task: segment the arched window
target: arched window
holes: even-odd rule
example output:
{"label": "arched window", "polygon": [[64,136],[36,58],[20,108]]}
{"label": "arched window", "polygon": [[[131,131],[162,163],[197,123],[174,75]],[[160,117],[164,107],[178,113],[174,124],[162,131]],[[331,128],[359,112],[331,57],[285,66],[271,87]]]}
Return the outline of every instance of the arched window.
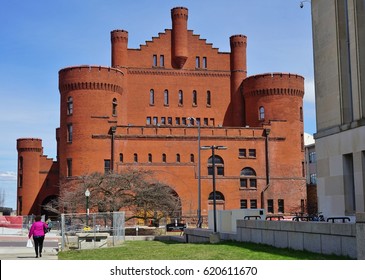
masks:
{"label": "arched window", "polygon": [[[216,192],[216,200],[218,200],[225,201],[225,197],[224,196],[221,192],[217,191]],[[208,197],[208,200],[213,200],[214,196],[214,194],[215,193],[211,192]]]}
{"label": "arched window", "polygon": [[123,153],[120,153],[119,156],[119,161],[122,162],[124,161]]}
{"label": "arched window", "polygon": [[197,104],[197,93],[195,89],[192,94],[192,102],[193,106],[196,106]]}
{"label": "arched window", "polygon": [[[216,175],[224,176],[224,163],[223,159],[219,156],[215,155],[214,158],[215,171],[214,171]],[[208,160],[208,175],[213,175],[213,157],[210,157]]]}
{"label": "arched window", "polygon": [[154,91],[152,88],[150,91],[150,105],[154,105],[155,104],[155,100]]}
{"label": "arched window", "polygon": [[151,163],[152,163],[152,155],[150,152],[148,155],[148,162]]}
{"label": "arched window", "polygon": [[206,104],[207,106],[211,106],[211,92],[209,91],[207,91],[207,95],[206,98],[207,96]]}
{"label": "arched window", "polygon": [[73,113],[73,99],[72,97],[68,97],[67,104],[67,115],[72,115]]}
{"label": "arched window", "polygon": [[242,169],[240,173],[240,187],[243,188],[257,188],[257,183],[256,174],[255,170],[249,167],[246,167]]}
{"label": "arched window", "polygon": [[183,105],[183,91],[181,90],[179,90],[178,95],[178,105]]}
{"label": "arched window", "polygon": [[265,110],[263,106],[262,105],[259,109],[259,120],[264,120],[265,118]]}
{"label": "arched window", "polygon": [[164,105],[167,106],[169,105],[169,93],[167,89],[164,91]]}
{"label": "arched window", "polygon": [[193,164],[195,161],[195,159],[194,154],[190,154],[190,160]]}
{"label": "arched window", "polygon": [[164,154],[166,153],[162,154],[162,162],[166,163],[166,154]]}
{"label": "arched window", "polygon": [[112,114],[113,116],[117,116],[117,100],[115,97],[112,102]]}
{"label": "arched window", "polygon": [[179,162],[181,161],[180,154],[176,154],[176,162],[180,163]]}
{"label": "arched window", "polygon": [[134,162],[137,163],[138,161],[138,154],[136,153],[134,153]]}

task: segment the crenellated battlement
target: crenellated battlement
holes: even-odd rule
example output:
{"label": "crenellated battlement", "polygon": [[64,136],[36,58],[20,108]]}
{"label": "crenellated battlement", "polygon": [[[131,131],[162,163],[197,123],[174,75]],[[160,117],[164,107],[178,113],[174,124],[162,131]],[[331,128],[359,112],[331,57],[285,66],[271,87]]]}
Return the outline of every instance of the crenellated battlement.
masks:
{"label": "crenellated battlement", "polygon": [[37,152],[41,153],[43,149],[42,146],[42,140],[38,138],[20,138],[18,139],[17,140],[17,151],[20,152],[26,151]]}
{"label": "crenellated battlement", "polygon": [[276,78],[285,79],[300,79],[304,81],[304,77],[300,75],[296,74],[288,73],[277,72],[274,72],[270,73],[266,73],[254,75],[248,77],[244,80],[257,79],[263,78],[270,79],[278,79]]}
{"label": "crenellated battlement", "polygon": [[188,20],[188,9],[184,7],[176,7],[171,10],[171,18],[174,19],[183,19]]}
{"label": "crenellated battlement", "polygon": [[73,90],[103,90],[121,93],[123,92],[123,79],[124,73],[120,70],[115,68],[96,66],[82,65],[84,66],[79,66],[64,68],[59,71],[59,89],[60,93],[64,93]]}
{"label": "crenellated battlement", "polygon": [[241,34],[237,34],[230,37],[230,44],[231,48],[242,47],[246,47],[247,43],[247,36]]}
{"label": "crenellated battlement", "polygon": [[119,42],[128,43],[128,31],[124,30],[115,30],[111,31],[111,41],[112,43]]}
{"label": "crenellated battlement", "polygon": [[265,95],[287,95],[304,97],[304,77],[296,74],[286,73],[265,73],[248,77],[243,81],[244,93],[246,97],[250,96]]}

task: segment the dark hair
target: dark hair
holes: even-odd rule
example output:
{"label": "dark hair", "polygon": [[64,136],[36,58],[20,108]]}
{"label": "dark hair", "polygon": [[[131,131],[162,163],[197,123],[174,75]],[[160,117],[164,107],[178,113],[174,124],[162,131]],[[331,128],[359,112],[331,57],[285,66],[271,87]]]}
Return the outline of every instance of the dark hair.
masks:
{"label": "dark hair", "polygon": [[41,220],[41,216],[40,215],[36,215],[38,216],[35,216],[35,221],[40,221]]}

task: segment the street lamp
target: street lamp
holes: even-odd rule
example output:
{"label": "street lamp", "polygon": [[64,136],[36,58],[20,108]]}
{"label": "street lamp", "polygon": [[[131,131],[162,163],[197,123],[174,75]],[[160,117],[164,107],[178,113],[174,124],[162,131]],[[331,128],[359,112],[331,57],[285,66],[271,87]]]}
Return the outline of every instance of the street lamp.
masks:
{"label": "street lamp", "polygon": [[193,117],[189,117],[186,119],[190,120],[194,120],[197,123],[198,127],[198,207],[197,214],[198,218],[197,225],[198,228],[201,228],[202,224],[201,209],[201,162],[200,143],[200,138],[201,140],[200,134],[200,130],[201,126],[200,125],[200,121]]}
{"label": "street lamp", "polygon": [[212,153],[212,174],[213,192],[213,206],[214,232],[215,234],[217,231],[216,210],[216,195],[215,176],[215,150],[225,150],[228,148],[225,146],[219,146],[213,145],[211,146],[202,146],[201,149],[203,150],[207,150],[211,149]]}
{"label": "street lamp", "polygon": [[86,201],[86,226],[88,226],[89,210],[89,199],[90,193],[89,189],[86,189],[85,193]]}
{"label": "street lamp", "polygon": [[307,2],[311,4],[311,1],[309,0],[303,0],[305,1],[300,1],[300,8],[303,8],[304,7],[304,3]]}

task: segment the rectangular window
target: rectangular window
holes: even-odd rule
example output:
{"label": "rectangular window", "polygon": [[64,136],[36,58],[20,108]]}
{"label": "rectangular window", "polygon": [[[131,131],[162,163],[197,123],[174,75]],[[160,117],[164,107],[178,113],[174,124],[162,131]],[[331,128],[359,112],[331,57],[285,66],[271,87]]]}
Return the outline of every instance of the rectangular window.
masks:
{"label": "rectangular window", "polygon": [[268,213],[274,213],[274,203],[273,199],[268,199],[267,202],[267,206],[268,204],[267,209]]}
{"label": "rectangular window", "polygon": [[282,199],[278,199],[278,212],[280,213],[284,213],[284,200]]}
{"label": "rectangular window", "polygon": [[257,180],[255,179],[250,179],[250,187],[253,188],[257,188]]}
{"label": "rectangular window", "polygon": [[176,125],[180,125],[180,118],[178,117],[176,117],[175,120]]}
{"label": "rectangular window", "polygon": [[185,125],[187,124],[186,119],[186,117],[183,117],[182,120],[182,124]]}
{"label": "rectangular window", "polygon": [[208,126],[209,122],[208,124],[208,118],[204,118],[204,125],[207,126]]}
{"label": "rectangular window", "polygon": [[217,169],[217,175],[224,176],[224,167],[220,166],[218,166]]}
{"label": "rectangular window", "polygon": [[109,173],[111,170],[111,161],[109,160],[104,160],[104,173]]}
{"label": "rectangular window", "polygon": [[122,162],[124,161],[123,153],[120,153],[119,156],[119,161]]}
{"label": "rectangular window", "polygon": [[316,174],[314,173],[315,174],[310,174],[310,183],[312,184],[316,184]]}
{"label": "rectangular window", "polygon": [[210,125],[214,127],[215,125],[215,119],[214,118],[210,118]]}
{"label": "rectangular window", "polygon": [[146,123],[147,125],[151,125],[151,117],[147,117],[146,119]]}
{"label": "rectangular window", "polygon": [[164,55],[160,55],[160,66],[163,67],[164,67]]}
{"label": "rectangular window", "polygon": [[153,117],[153,125],[157,125],[158,123],[158,117]]}
{"label": "rectangular window", "polygon": [[134,162],[137,163],[138,161],[138,154],[135,153],[134,156]]}
{"label": "rectangular window", "polygon": [[73,137],[73,128],[72,124],[67,124],[67,142],[72,143]]}
{"label": "rectangular window", "polygon": [[310,152],[309,155],[309,163],[315,163],[316,161],[316,152]]}
{"label": "rectangular window", "polygon": [[250,199],[250,208],[253,209],[257,209],[257,200],[256,199],[252,199],[251,201]]}
{"label": "rectangular window", "polygon": [[239,157],[246,157],[247,156],[246,151],[246,149],[240,148],[239,151]]}
{"label": "rectangular window", "polygon": [[19,177],[19,186],[17,187],[21,188],[23,184],[23,175],[20,174]]}
{"label": "rectangular window", "polygon": [[167,121],[168,119],[168,124],[171,125],[172,125],[172,117],[168,117]]}
{"label": "rectangular window", "polygon": [[157,64],[157,55],[153,55],[153,66],[155,66],[156,68]]}
{"label": "rectangular window", "polygon": [[166,124],[166,118],[165,117],[161,117],[161,124],[164,125]]}
{"label": "rectangular window", "polygon": [[212,166],[208,166],[208,175],[212,176],[213,174],[213,167]]}
{"label": "rectangular window", "polygon": [[71,177],[72,175],[72,159],[68,158],[70,159],[67,159],[67,177]]}
{"label": "rectangular window", "polygon": [[355,194],[355,183],[353,158],[353,154],[346,154],[344,155],[343,156],[343,176],[344,192],[345,212],[351,214],[349,213],[353,214],[356,209]]}
{"label": "rectangular window", "polygon": [[241,201],[240,199],[240,209],[247,209],[247,200],[246,199],[242,199]]}
{"label": "rectangular window", "polygon": [[249,149],[249,157],[256,158],[256,149]]}
{"label": "rectangular window", "polygon": [[240,181],[240,187],[243,188],[247,188],[247,179],[241,178]]}

